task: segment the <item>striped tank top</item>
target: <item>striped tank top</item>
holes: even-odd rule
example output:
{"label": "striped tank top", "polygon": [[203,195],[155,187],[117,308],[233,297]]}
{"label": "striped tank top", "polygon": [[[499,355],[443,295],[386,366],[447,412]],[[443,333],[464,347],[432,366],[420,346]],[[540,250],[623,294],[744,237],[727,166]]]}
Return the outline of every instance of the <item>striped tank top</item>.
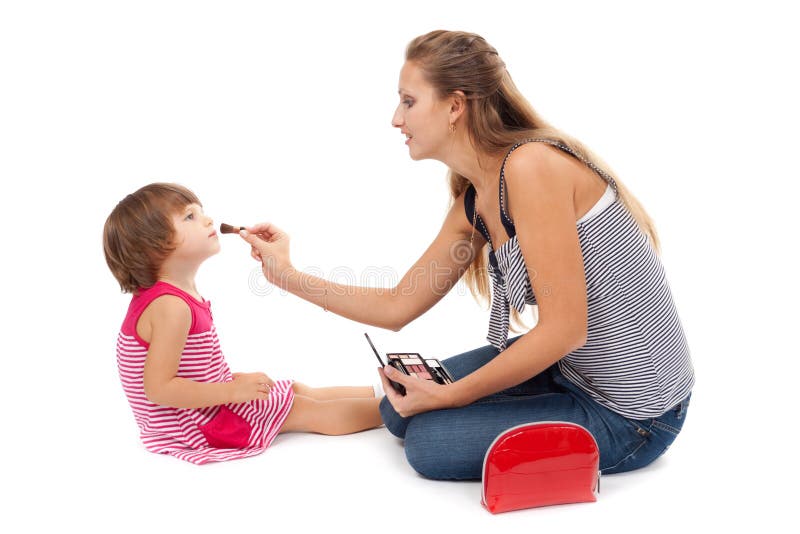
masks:
{"label": "striped tank top", "polygon": [[[687,343],[661,262],[650,243],[618,196],[616,183],[612,177],[565,145],[549,139],[527,139],[516,144],[508,152],[501,167],[499,188],[501,221],[510,239],[495,250],[489,232],[478,214],[475,225],[489,243],[489,272],[492,282],[492,293],[488,341],[501,352],[507,346],[510,306],[522,313],[526,304],[535,305],[536,300],[512,222],[505,210],[504,166],[510,154],[526,142],[546,142],[568,153],[586,164],[608,183],[605,194],[591,210],[576,223],[583,260],[587,290],[588,312],[587,340],[584,345],[561,358],[558,363],[562,374],[600,404],[626,417],[640,419],[659,416],[689,395],[694,383],[694,372]],[[465,212],[471,225],[475,214],[475,189],[470,185],[465,196]]]}
{"label": "striped tank top", "polygon": [[276,437],[292,406],[293,392],[291,379],[276,381],[267,400],[257,399],[246,403],[221,405],[197,409],[184,409],[157,405],[149,401],[144,393],[143,372],[149,344],[137,335],[136,326],[143,311],[154,299],[163,295],[174,295],[184,300],[191,310],[192,324],[180,358],[180,363],[176,376],[200,382],[228,382],[234,379],[224,358],[213,322],[209,300],[200,301],[173,285],[160,281],[151,287],[143,290],[133,296],[119,334],[116,349],[119,374],[124,391],[140,431],[141,440],[148,451],[167,454],[195,464],[202,464],[251,456],[262,453]]}

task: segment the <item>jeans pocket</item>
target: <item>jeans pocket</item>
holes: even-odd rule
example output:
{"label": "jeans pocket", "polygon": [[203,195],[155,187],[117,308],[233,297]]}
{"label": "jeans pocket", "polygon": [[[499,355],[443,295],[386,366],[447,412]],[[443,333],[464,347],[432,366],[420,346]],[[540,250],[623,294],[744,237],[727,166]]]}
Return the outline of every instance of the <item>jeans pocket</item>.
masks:
{"label": "jeans pocket", "polygon": [[651,456],[652,442],[652,427],[653,419],[638,420],[623,418],[624,423],[619,426],[615,435],[617,445],[611,453],[616,453],[611,461],[616,461],[612,465],[602,467],[602,474],[611,474],[624,472],[636,469],[645,465],[654,459],[646,459]]}
{"label": "jeans pocket", "polygon": [[689,402],[689,396],[674,406],[662,415],[658,417],[643,419],[633,419],[623,418],[622,424],[616,427],[617,431],[616,435],[618,446],[614,451],[620,459],[613,465],[602,469],[604,474],[619,473],[645,467],[666,452],[676,438],[684,423]]}
{"label": "jeans pocket", "polygon": [[646,419],[627,419],[628,422],[635,431],[637,435],[641,436],[643,438],[647,438],[651,435],[651,431],[655,420],[654,418],[650,418]]}
{"label": "jeans pocket", "polygon": [[680,432],[684,424],[689,403],[689,396],[685,399],[674,406],[662,415],[654,419],[652,425],[652,430],[668,447]]}

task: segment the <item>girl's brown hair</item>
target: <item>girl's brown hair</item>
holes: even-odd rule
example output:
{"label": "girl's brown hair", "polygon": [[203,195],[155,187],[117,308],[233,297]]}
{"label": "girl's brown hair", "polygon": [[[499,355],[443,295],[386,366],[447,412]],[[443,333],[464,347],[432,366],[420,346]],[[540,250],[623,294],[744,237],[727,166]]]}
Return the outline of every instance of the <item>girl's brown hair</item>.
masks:
{"label": "girl's brown hair", "polygon": [[181,185],[169,183],[152,183],[127,196],[118,203],[105,222],[103,234],[103,245],[106,261],[123,292],[133,293],[140,289],[151,287],[158,280],[158,273],[165,259],[175,249],[174,238],[174,229],[171,217],[191,204],[201,204],[195,194]]}
{"label": "girl's brown hair", "polygon": [[[407,45],[406,58],[420,68],[425,78],[437,91],[440,99],[461,90],[467,98],[466,127],[471,142],[478,152],[494,156],[504,154],[516,143],[527,138],[547,138],[571,148],[586,162],[590,162],[603,170],[615,180],[620,198],[656,251],[661,249],[653,221],[631,192],[622,184],[610,168],[579,141],[554,128],[542,119],[516,87],[497,51],[480,36],[472,33],[437,30],[415,38]],[[489,301],[489,279],[486,270],[487,244],[474,260],[465,274],[465,280],[473,295],[479,300]],[[448,175],[451,203],[471,185],[467,178],[450,169]],[[519,312],[511,308],[511,323],[521,323]]]}

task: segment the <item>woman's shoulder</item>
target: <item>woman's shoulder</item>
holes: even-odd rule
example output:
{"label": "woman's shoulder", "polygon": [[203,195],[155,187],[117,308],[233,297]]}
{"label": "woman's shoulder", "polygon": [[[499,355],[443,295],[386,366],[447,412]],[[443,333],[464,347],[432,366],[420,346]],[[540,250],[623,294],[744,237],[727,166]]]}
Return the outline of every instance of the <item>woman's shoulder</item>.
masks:
{"label": "woman's shoulder", "polygon": [[559,176],[564,170],[574,169],[576,165],[584,166],[569,154],[549,143],[531,141],[512,147],[506,157],[504,164],[504,176],[506,180],[513,180],[522,176],[532,176],[545,181],[548,177]]}
{"label": "woman's shoulder", "polygon": [[513,191],[523,190],[540,194],[546,194],[552,192],[574,191],[576,174],[585,170],[585,165],[558,148],[547,143],[539,142],[529,142],[519,146],[508,154],[504,163],[503,176],[508,188]]}

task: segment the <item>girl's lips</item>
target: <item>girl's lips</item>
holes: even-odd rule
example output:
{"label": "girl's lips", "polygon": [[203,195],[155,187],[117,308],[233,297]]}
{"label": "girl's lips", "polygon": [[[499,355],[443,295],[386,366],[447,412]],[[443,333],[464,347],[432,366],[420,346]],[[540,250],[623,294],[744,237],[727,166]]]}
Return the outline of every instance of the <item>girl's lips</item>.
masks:
{"label": "girl's lips", "polygon": [[215,231],[213,232],[208,236],[209,238],[214,237],[218,236],[217,235],[217,232]]}

